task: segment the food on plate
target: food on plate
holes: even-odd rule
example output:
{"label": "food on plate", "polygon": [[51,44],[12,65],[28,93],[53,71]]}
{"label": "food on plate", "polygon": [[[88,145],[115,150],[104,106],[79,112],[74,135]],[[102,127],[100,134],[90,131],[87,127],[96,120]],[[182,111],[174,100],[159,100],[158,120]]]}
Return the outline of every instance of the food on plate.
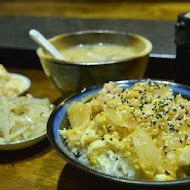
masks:
{"label": "food on plate", "polygon": [[158,83],[147,80],[148,81],[135,83],[134,86],[126,89],[116,86],[114,82],[106,83],[102,89],[95,96],[86,98],[80,102],[72,102],[68,109],[68,117],[70,124],[68,129],[60,129],[59,133],[65,140],[67,145],[76,156],[80,162],[89,167],[104,173],[120,177],[158,181],[174,180],[177,178],[185,177],[190,175],[190,102],[179,94],[175,95],[170,86],[163,82]]}
{"label": "food on plate", "polygon": [[7,97],[13,95],[15,95],[23,91],[24,89],[25,91],[25,86],[24,86],[20,77],[14,76],[10,74],[2,64],[0,64],[0,94]]}
{"label": "food on plate", "polygon": [[136,55],[137,51],[132,47],[124,46],[120,45],[108,44],[101,43],[97,44],[81,45],[61,50],[61,54],[62,52],[64,56],[64,60],[72,62],[94,62],[105,61],[120,60],[125,59],[132,56]]}
{"label": "food on plate", "polygon": [[4,143],[15,142],[29,139],[36,136],[40,135],[46,131],[46,129],[47,121],[54,107],[47,98],[42,99],[38,99],[34,98],[31,94],[27,94],[26,96],[19,96],[21,97],[16,96],[8,97],[0,96],[0,119],[1,123],[0,128],[0,143]]}

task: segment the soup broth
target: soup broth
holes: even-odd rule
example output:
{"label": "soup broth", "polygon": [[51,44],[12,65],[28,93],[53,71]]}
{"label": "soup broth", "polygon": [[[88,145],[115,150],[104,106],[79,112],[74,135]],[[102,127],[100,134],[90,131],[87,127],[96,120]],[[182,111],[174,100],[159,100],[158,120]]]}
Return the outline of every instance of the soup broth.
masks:
{"label": "soup broth", "polygon": [[74,62],[96,62],[105,61],[120,60],[128,58],[134,56],[136,53],[134,49],[130,47],[118,45],[108,44],[94,44],[92,45],[81,45],[77,46],[62,50],[61,52],[64,56],[65,57],[65,61]]}

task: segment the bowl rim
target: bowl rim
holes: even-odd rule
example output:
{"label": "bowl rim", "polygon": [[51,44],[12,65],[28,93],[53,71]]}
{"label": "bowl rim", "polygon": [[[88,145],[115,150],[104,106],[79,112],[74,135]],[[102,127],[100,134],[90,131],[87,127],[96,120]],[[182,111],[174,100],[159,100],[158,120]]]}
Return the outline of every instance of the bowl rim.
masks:
{"label": "bowl rim", "polygon": [[35,140],[44,136],[46,136],[47,132],[46,131],[36,136],[32,137],[28,139],[18,141],[14,141],[5,143],[0,143],[0,146],[6,146],[11,145],[9,146],[14,145],[19,145],[20,144],[29,142]]}
{"label": "bowl rim", "polygon": [[19,96],[23,95],[24,94],[30,89],[31,85],[31,81],[27,76],[17,73],[13,73],[11,72],[10,74],[15,77],[16,77],[20,78],[24,87],[24,89],[18,93],[16,94]]}
{"label": "bowl rim", "polygon": [[[157,181],[139,180],[126,178],[122,177],[118,177],[107,174],[102,173],[93,169],[89,168],[81,163],[73,159],[66,154],[61,148],[56,141],[54,137],[54,134],[52,126],[53,124],[54,118],[58,111],[65,106],[65,104],[80,95],[91,91],[97,88],[99,88],[98,89],[103,87],[103,84],[98,84],[100,85],[95,85],[84,90],[85,91],[80,91],[75,93],[61,102],[61,103],[57,105],[51,114],[48,121],[47,126],[47,138],[49,139],[50,143],[59,155],[69,163],[75,167],[79,168],[83,171],[106,180],[122,184],[136,185],[139,186],[149,186],[158,187],[182,185],[190,185],[190,176],[188,176],[184,178],[179,178],[174,180],[168,181]],[[129,83],[144,82],[148,80],[151,82],[157,82],[155,83],[161,82],[172,86],[173,87],[184,88],[190,92],[190,86],[173,82],[162,80],[142,79],[133,79],[131,80],[112,81],[116,83],[116,84]],[[62,118],[64,118],[64,114]]]}
{"label": "bowl rim", "polygon": [[4,151],[18,150],[30,147],[38,143],[47,137],[47,133],[46,131],[38,135],[28,139],[17,141],[10,142],[4,143],[0,143],[0,152],[1,150]]}
{"label": "bowl rim", "polygon": [[98,65],[107,65],[116,63],[120,63],[136,59],[149,55],[152,49],[152,44],[150,40],[141,35],[134,33],[121,31],[107,30],[83,30],[81,31],[72,32],[68,33],[60,34],[48,39],[51,42],[57,39],[63,38],[68,36],[85,34],[94,33],[103,33],[114,34],[118,34],[132,36],[139,39],[141,41],[145,43],[146,45],[145,49],[137,55],[136,56],[132,56],[128,58],[119,60],[106,61],[94,62],[72,62],[56,59],[43,53],[43,49],[44,48],[40,47],[36,50],[36,53],[40,59],[43,59],[51,63],[56,64],[69,65],[76,66],[80,66],[91,65],[89,66]]}

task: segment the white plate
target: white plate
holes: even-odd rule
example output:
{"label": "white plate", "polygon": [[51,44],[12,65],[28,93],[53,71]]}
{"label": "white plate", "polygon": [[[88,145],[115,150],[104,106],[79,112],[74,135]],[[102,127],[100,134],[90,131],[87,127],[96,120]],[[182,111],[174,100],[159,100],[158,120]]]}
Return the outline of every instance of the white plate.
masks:
{"label": "white plate", "polygon": [[14,142],[4,143],[0,143],[0,150],[17,150],[29,147],[36,144],[46,138],[46,132],[43,133],[35,137],[25,140]]}
{"label": "white plate", "polygon": [[17,77],[21,78],[23,86],[24,86],[24,90],[17,94],[17,95],[21,95],[25,94],[30,87],[31,85],[31,80],[27,77],[23,75],[16,73],[10,73],[11,75]]}

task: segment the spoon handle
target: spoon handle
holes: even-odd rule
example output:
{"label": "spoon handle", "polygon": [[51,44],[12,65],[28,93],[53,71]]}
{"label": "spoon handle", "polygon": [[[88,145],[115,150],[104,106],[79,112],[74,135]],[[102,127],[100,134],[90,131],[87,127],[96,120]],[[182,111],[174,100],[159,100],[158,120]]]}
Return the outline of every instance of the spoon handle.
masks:
{"label": "spoon handle", "polygon": [[64,59],[64,58],[52,44],[38,31],[34,29],[31,29],[29,32],[29,36],[41,47],[43,48],[51,54],[54,58],[59,59]]}

